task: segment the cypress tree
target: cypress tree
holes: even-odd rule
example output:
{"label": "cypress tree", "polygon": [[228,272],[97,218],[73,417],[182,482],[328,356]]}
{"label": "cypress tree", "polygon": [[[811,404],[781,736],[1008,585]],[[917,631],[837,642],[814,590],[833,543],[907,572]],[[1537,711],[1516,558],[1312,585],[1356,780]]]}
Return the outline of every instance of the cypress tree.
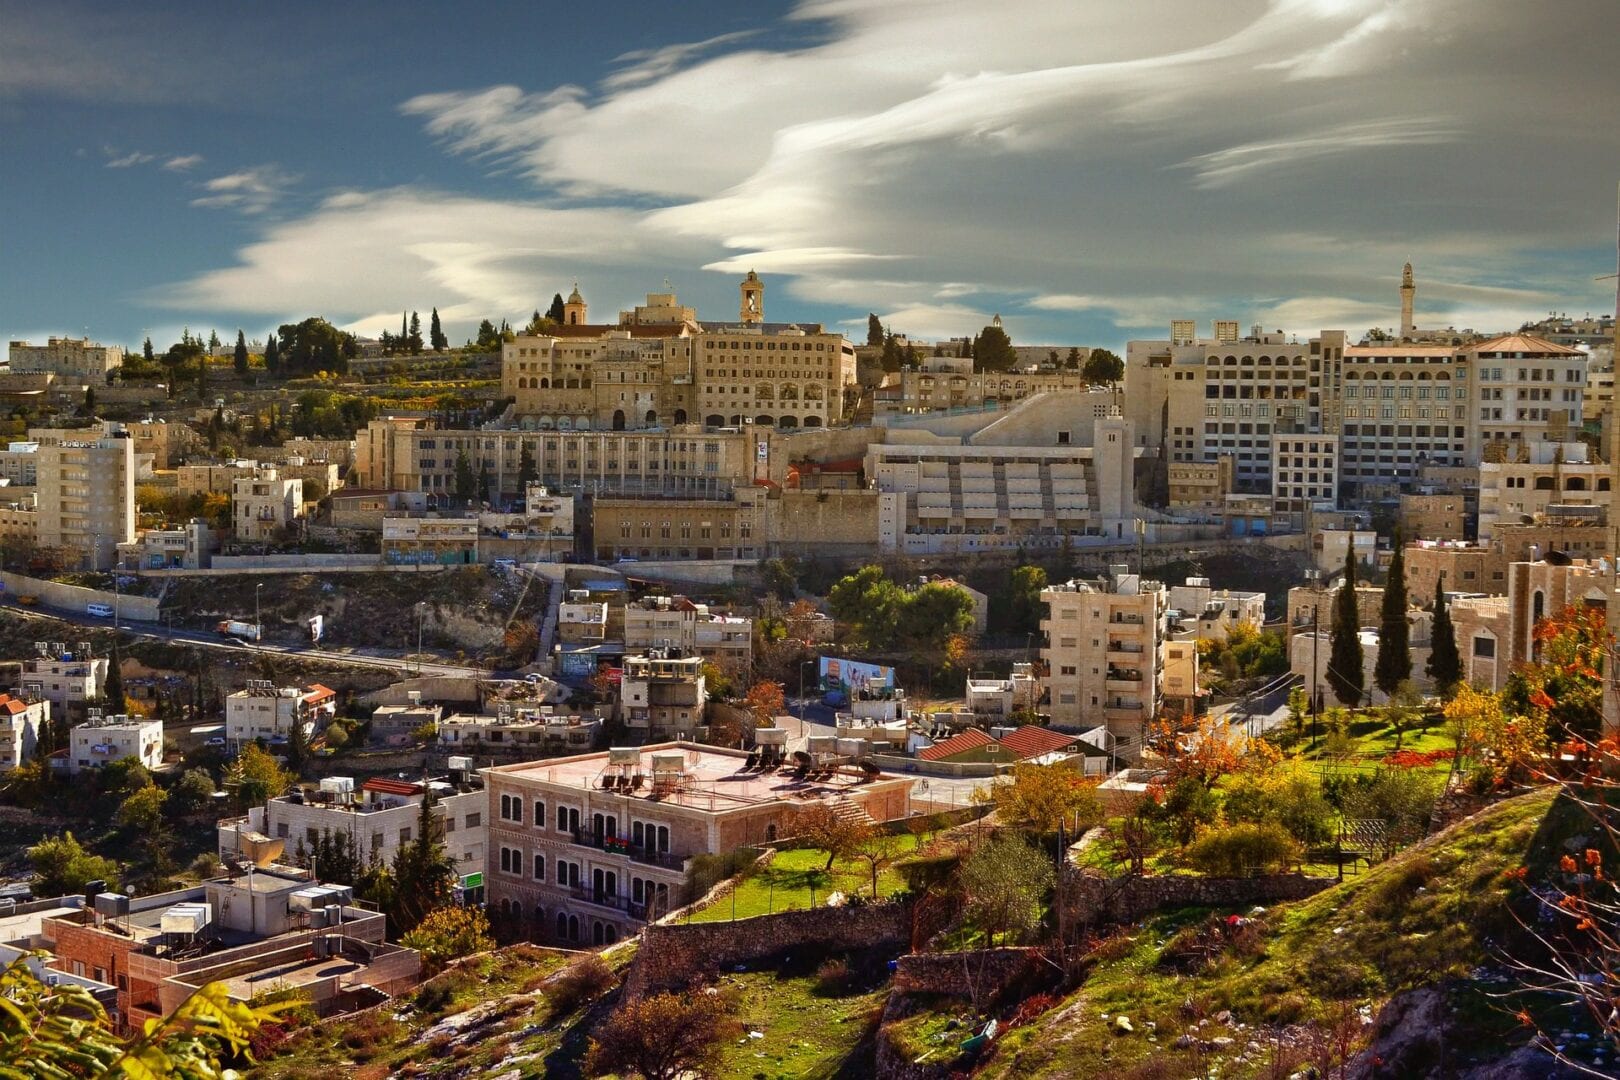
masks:
{"label": "cypress tree", "polygon": [[236,373],[240,376],[246,376],[249,371],[249,355],[243,331],[239,329],[238,336],[234,351],[233,360]]}
{"label": "cypress tree", "polygon": [[108,664],[108,670],[104,685],[103,696],[105,709],[110,713],[120,714],[126,712],[127,706],[125,693],[122,682],[121,665],[116,637]]}
{"label": "cypress tree", "polygon": [[421,326],[418,314],[412,311],[409,326],[409,347],[412,354],[416,355],[422,352],[424,344],[421,333]]}
{"label": "cypress tree", "polygon": [[430,340],[431,348],[436,352],[444,351],[448,345],[448,340],[443,331],[439,315],[435,306],[432,310],[430,322]]}
{"label": "cypress tree", "polygon": [[564,322],[565,310],[565,304],[563,299],[559,293],[555,294],[547,313],[549,318],[560,325]]}
{"label": "cypress tree", "polygon": [[1433,614],[1431,640],[1431,653],[1424,670],[1442,695],[1448,697],[1461,678],[1461,665],[1454,627],[1449,613],[1442,580],[1437,580]]}
{"label": "cypress tree", "polygon": [[1401,684],[1410,678],[1412,669],[1408,625],[1406,619],[1408,600],[1404,576],[1404,555],[1400,532],[1395,533],[1395,547],[1382,599],[1379,644],[1374,674],[1375,685],[1386,695],[1392,697]]}
{"label": "cypress tree", "polygon": [[1359,636],[1359,615],[1356,593],[1354,546],[1350,545],[1347,551],[1344,581],[1334,601],[1329,662],[1326,678],[1337,699],[1344,705],[1352,707],[1361,701],[1364,689],[1363,652]]}
{"label": "cypress tree", "polygon": [[280,366],[279,353],[279,343],[276,333],[272,331],[268,334],[264,354],[264,361],[267,374],[273,376],[279,373]]}

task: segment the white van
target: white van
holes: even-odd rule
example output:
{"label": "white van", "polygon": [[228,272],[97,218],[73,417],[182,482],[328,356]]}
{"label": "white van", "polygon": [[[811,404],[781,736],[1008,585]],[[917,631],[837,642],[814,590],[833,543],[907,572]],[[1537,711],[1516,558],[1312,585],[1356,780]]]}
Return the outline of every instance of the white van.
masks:
{"label": "white van", "polygon": [[95,617],[108,618],[113,616],[114,612],[112,606],[104,603],[96,602],[91,602],[86,605],[86,613],[91,616]]}

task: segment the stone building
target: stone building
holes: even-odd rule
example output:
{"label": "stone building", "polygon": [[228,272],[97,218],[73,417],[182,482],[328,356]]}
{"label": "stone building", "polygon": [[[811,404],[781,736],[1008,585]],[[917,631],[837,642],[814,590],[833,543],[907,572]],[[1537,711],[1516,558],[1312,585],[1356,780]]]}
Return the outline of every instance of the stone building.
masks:
{"label": "stone building", "polygon": [[108,346],[82,339],[51,336],[45,345],[34,345],[22,340],[14,340],[9,343],[9,371],[14,374],[50,374],[89,381],[97,385],[106,384],[108,372],[123,366],[124,350],[119,346]]}
{"label": "stone building", "polygon": [[1077,580],[1049,587],[1040,594],[1049,612],[1040,624],[1046,640],[1041,653],[1047,668],[1047,711],[1054,725],[1073,728],[1107,727],[1121,756],[1137,758],[1148,724],[1158,716],[1162,693],[1163,644],[1167,637],[1168,590],[1159,582],[1145,580],[1117,566],[1106,580],[1091,582]]}

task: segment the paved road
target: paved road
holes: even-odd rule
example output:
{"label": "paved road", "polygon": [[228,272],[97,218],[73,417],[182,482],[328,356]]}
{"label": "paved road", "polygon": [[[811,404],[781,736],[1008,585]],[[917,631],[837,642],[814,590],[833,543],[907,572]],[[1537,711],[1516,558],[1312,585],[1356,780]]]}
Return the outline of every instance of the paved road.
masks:
{"label": "paved road", "polygon": [[[247,654],[276,654],[307,660],[387,668],[404,673],[456,677],[489,677],[491,673],[482,668],[430,662],[419,663],[411,659],[315,648],[311,646],[284,646],[272,644],[258,644],[202,631],[143,623],[121,621],[118,628],[122,633],[180,644]],[[113,629],[113,620],[41,605],[33,608],[8,607],[3,610],[20,617],[38,619],[49,618],[83,626],[107,630]]]}

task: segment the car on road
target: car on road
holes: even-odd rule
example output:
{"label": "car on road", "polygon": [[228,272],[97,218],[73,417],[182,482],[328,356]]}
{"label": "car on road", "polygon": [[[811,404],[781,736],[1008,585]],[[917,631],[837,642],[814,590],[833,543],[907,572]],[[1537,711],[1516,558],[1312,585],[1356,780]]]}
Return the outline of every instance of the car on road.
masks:
{"label": "car on road", "polygon": [[214,747],[223,748],[226,744],[226,740],[224,736],[214,736],[205,740],[203,744],[206,747]]}
{"label": "car on road", "polygon": [[531,684],[539,683],[545,677],[538,673],[532,672],[524,675],[524,681]]}

